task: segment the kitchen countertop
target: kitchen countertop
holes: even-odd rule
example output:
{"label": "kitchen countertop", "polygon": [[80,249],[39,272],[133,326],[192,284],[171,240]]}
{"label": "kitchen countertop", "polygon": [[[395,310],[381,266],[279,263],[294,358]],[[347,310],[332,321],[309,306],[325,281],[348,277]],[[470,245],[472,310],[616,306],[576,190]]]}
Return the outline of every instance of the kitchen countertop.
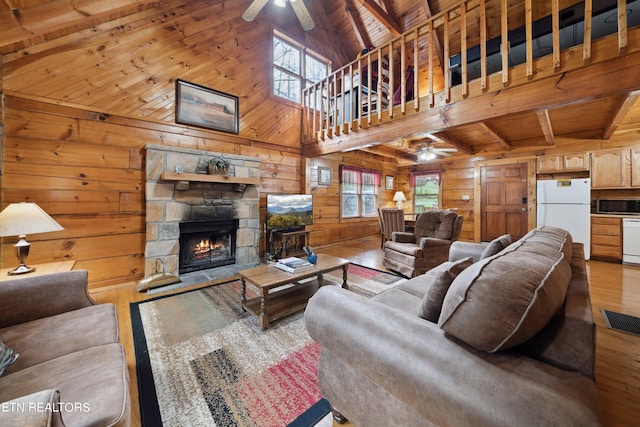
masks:
{"label": "kitchen countertop", "polygon": [[625,218],[640,219],[640,215],[624,214],[604,214],[592,213],[591,216],[598,217],[619,218]]}

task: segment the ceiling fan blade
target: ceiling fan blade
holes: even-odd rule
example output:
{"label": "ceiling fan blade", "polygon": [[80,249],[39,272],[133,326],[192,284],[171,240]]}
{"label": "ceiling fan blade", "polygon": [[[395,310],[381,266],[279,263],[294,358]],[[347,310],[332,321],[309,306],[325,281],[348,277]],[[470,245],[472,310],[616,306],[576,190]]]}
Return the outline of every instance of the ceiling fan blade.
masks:
{"label": "ceiling fan blade", "polygon": [[454,148],[435,148],[434,146],[434,150],[444,152],[458,152],[458,149]]}
{"label": "ceiling fan blade", "polygon": [[246,21],[251,21],[254,19],[267,3],[270,0],[254,0],[245,11],[241,17]]}
{"label": "ceiling fan blade", "polygon": [[308,31],[314,28],[315,24],[302,0],[296,0],[292,1],[289,1],[304,30]]}

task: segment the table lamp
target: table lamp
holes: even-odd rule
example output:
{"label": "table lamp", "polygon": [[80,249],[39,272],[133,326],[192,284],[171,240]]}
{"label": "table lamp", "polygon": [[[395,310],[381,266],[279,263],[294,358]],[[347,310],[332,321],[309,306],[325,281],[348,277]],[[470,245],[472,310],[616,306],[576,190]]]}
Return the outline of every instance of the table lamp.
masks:
{"label": "table lamp", "polygon": [[33,234],[57,231],[65,229],[60,225],[35,203],[20,202],[11,204],[0,213],[0,237],[11,236],[19,236],[19,240],[14,246],[16,256],[19,262],[19,266],[7,273],[10,275],[15,275],[27,273],[35,271],[35,267],[30,267],[25,264],[29,253],[30,245],[25,239],[27,234]]}
{"label": "table lamp", "polygon": [[393,199],[391,200],[396,201],[396,205],[397,209],[403,209],[403,202],[407,200],[403,192],[401,191],[397,191],[394,195]]}

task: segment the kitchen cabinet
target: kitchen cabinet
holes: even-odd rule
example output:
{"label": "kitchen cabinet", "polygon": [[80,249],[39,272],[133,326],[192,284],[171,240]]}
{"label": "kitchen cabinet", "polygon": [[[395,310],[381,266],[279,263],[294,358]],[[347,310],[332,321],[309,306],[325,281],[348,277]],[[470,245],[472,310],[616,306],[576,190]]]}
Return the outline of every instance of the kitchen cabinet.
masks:
{"label": "kitchen cabinet", "polygon": [[631,187],[640,187],[640,148],[630,149],[630,154],[631,158],[630,162],[631,174]]}
{"label": "kitchen cabinet", "polygon": [[583,152],[581,153],[576,153],[560,155],[555,155],[539,156],[537,159],[537,174],[579,171],[588,171],[590,166],[588,153]]}
{"label": "kitchen cabinet", "polygon": [[[615,149],[613,150],[601,150],[592,152],[591,157],[591,178],[592,188],[632,188],[632,183],[631,160],[632,150],[628,149]],[[636,157],[634,161],[636,165],[640,162],[638,150],[633,150]],[[635,177],[638,186],[640,186],[640,177]]]}
{"label": "kitchen cabinet", "polygon": [[609,217],[593,215],[591,218],[591,258],[597,258],[621,262],[622,258],[622,218]]}

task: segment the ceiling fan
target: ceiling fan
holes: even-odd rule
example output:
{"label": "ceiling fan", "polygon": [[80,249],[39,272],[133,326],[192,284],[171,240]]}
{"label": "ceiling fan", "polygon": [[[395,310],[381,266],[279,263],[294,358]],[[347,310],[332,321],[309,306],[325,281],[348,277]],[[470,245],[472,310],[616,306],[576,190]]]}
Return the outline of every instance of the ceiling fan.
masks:
{"label": "ceiling fan", "polygon": [[433,160],[439,157],[449,157],[453,153],[459,151],[455,148],[438,148],[434,147],[431,143],[428,143],[417,152],[417,160],[420,162],[424,162]]}
{"label": "ceiling fan", "polygon": [[[303,1],[303,0],[274,0],[274,5],[281,7],[285,7],[287,1],[290,3],[293,10],[305,31],[308,31],[314,28],[315,24],[308,11]],[[241,17],[246,21],[252,21],[264,7],[267,4],[269,0],[253,0]]]}

